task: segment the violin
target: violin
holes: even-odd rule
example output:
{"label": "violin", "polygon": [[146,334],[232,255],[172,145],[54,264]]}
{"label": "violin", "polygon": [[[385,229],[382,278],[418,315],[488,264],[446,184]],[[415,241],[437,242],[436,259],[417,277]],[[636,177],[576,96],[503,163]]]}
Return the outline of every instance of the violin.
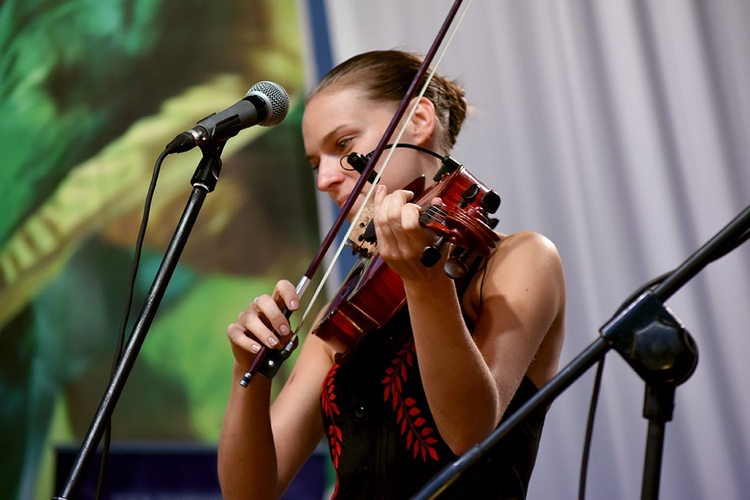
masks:
{"label": "violin", "polygon": [[[494,228],[498,221],[488,216],[496,211],[500,204],[500,198],[495,191],[489,189],[451,157],[447,157],[433,179],[438,183],[431,188],[415,190],[418,185],[424,186],[424,177],[413,182],[406,188],[421,194],[415,195],[417,205],[440,197],[442,203],[423,205],[420,209],[420,224],[436,233],[436,241],[424,249],[420,260],[423,265],[431,267],[441,261],[445,246],[450,246],[450,255],[444,264],[444,272],[454,280],[461,279],[467,273],[469,259],[476,254],[486,258],[500,240]],[[339,354],[345,354],[360,342],[365,334],[386,324],[406,303],[404,287],[400,277],[379,257],[376,249],[372,221],[359,223],[367,226],[359,239],[361,244],[351,242],[353,247],[360,252],[360,256],[322,318],[311,332],[325,341]]]}

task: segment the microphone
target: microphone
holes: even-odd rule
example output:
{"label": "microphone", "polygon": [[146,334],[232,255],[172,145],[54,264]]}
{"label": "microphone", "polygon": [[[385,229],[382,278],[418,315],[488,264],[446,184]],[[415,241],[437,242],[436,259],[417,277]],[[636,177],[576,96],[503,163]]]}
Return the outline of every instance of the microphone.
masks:
{"label": "microphone", "polygon": [[203,143],[224,141],[238,134],[241,130],[255,125],[270,126],[278,124],[285,118],[290,106],[290,99],[285,89],[279,84],[268,81],[261,81],[252,86],[243,99],[219,113],[212,114],[201,120],[191,129],[176,136],[165,148],[171,153],[177,153],[187,151]]}

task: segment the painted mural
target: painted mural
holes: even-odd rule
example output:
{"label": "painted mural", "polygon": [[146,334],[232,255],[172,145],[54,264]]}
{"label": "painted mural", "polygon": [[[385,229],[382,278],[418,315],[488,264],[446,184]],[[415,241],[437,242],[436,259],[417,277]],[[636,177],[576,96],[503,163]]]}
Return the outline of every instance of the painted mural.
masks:
{"label": "painted mural", "polygon": [[[202,118],[236,103],[256,81],[269,80],[283,85],[292,97],[292,109],[284,122],[274,127],[251,127],[227,142],[218,187],[207,199],[113,417],[112,442],[216,443],[225,404],[232,360],[224,330],[248,301],[282,277],[295,281],[303,272],[318,242],[313,178],[305,163],[299,128],[303,76],[298,19],[295,0],[234,0],[223,2],[184,0],[6,0],[0,4],[0,284],[0,472],[2,498],[51,498],[56,447],[81,443],[107,384],[126,302],[126,288],[146,192],[156,158],[170,140]],[[138,273],[130,324],[137,315],[191,191],[190,178],[201,157],[199,149],[168,157],[161,169]]]}

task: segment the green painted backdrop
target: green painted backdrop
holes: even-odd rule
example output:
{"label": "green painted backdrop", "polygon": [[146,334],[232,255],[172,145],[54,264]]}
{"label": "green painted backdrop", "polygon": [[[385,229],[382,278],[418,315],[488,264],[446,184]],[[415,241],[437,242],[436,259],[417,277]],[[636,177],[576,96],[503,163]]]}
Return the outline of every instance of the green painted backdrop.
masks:
{"label": "green painted backdrop", "polygon": [[[125,289],[146,190],[155,158],[170,139],[205,116],[233,104],[258,80],[280,82],[292,96],[292,113],[282,124],[272,128],[252,127],[229,141],[223,155],[224,167],[216,192],[209,196],[114,415],[114,441],[216,443],[229,385],[231,356],[224,329],[257,293],[268,290],[278,278],[299,279],[317,245],[313,179],[305,164],[299,133],[302,72],[299,29],[295,0],[235,0],[219,2],[188,0],[6,0],[0,4],[0,325],[0,483],[3,498],[51,498],[54,446],[80,443],[106,387],[125,300]],[[190,179],[201,154],[197,150],[168,157],[158,183],[134,305],[136,316],[190,192]]]}

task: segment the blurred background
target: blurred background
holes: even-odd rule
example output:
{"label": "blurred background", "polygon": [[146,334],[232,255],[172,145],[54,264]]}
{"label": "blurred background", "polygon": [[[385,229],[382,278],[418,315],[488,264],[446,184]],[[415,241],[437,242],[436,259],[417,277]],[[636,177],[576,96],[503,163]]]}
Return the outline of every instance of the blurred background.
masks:
{"label": "blurred background", "polygon": [[[56,452],[78,448],[107,384],[137,229],[153,162],[168,141],[203,117],[232,105],[259,79],[280,82],[292,95],[292,110],[282,125],[250,128],[228,142],[219,186],[207,201],[115,413],[112,438],[121,454],[158,449],[183,457],[215,448],[227,395],[231,359],[224,328],[251,299],[280,278],[298,281],[331,221],[331,206],[316,194],[300,141],[299,124],[304,92],[327,68],[360,51],[396,47],[425,53],[453,2],[446,0],[372,1],[298,0],[206,2],[89,0],[0,2],[0,181],[0,382],[0,490],[6,498],[50,498],[54,492]],[[599,329],[636,288],[679,265],[750,203],[750,57],[750,3],[734,0],[466,1],[467,11],[438,69],[463,83],[474,109],[452,155],[502,196],[500,231],[530,229],[547,234],[558,246],[565,266],[569,300],[564,367],[597,338]],[[746,244],[705,269],[666,302],[696,340],[700,355],[696,373],[677,389],[673,422],[667,423],[660,498],[746,498],[750,493],[749,397],[742,381],[750,376],[750,251]],[[647,425],[642,415],[644,383],[614,351],[607,356],[586,491],[591,498],[630,499],[640,495]],[[583,440],[594,374],[587,372],[557,399],[549,411],[529,498],[577,498]],[[201,153],[193,151],[167,158],[156,192],[134,306],[137,314],[191,189],[189,181]]]}
{"label": "blurred background", "polygon": [[[229,142],[222,157],[224,163],[217,191],[209,195],[113,417],[113,442],[153,448],[216,446],[233,361],[225,335],[226,327],[256,294],[267,290],[282,275],[296,281],[318,244],[313,178],[302,151],[299,127],[303,69],[298,9],[294,1],[233,1],[210,4],[194,1],[68,0],[3,1],[0,11],[0,141],[2,153],[0,212],[0,423],[3,454],[0,460],[0,489],[4,498],[52,498],[56,446],[77,446],[85,434],[106,387],[124,307],[127,281],[148,183],[157,156],[172,138],[199,120],[238,101],[256,81],[269,80],[282,84],[293,98],[288,119],[276,127],[254,127]],[[133,317],[137,316],[193,186],[189,182],[201,156],[199,149],[167,158],[157,185],[134,302]],[[114,464],[109,473],[121,474]]]}

